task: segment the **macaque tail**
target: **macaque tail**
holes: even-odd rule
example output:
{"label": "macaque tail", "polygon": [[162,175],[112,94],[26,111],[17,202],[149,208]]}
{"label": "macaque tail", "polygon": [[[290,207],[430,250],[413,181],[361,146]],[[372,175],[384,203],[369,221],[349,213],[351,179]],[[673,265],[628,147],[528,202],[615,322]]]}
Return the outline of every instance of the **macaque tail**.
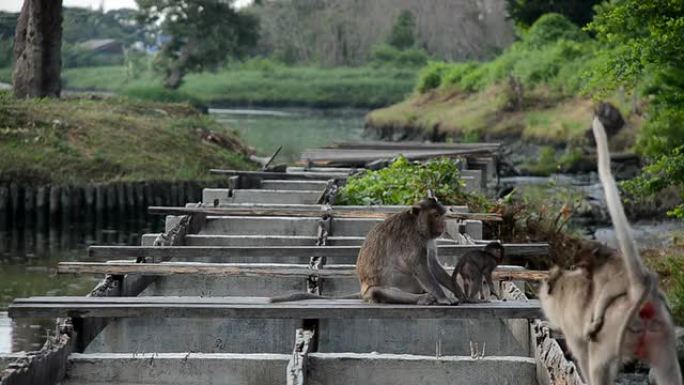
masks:
{"label": "macaque tail", "polygon": [[598,117],[595,116],[593,120],[593,133],[595,137],[597,148],[599,178],[604,189],[606,198],[606,202],[615,231],[621,252],[630,281],[630,298],[638,298],[643,297],[645,291],[649,289],[647,286],[648,273],[640,257],[635,243],[631,235],[630,226],[627,220],[617,187],[610,168],[610,156],[606,132]]}
{"label": "macaque tail", "polygon": [[360,293],[356,293],[342,296],[324,296],[316,294],[310,293],[295,293],[287,295],[269,298],[269,303],[276,303],[283,302],[298,301],[312,299],[361,299]]}

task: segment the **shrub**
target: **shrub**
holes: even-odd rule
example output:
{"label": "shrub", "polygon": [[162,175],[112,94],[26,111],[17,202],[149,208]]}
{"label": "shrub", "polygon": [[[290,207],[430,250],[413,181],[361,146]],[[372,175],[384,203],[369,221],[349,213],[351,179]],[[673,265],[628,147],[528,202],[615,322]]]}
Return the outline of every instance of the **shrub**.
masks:
{"label": "shrub", "polygon": [[422,70],[418,81],[417,90],[422,92],[439,87],[455,87],[468,92],[476,92],[498,82],[506,81],[510,75],[518,79],[526,89],[542,83],[549,84],[567,94],[576,93],[585,81],[585,73],[596,61],[595,57],[596,46],[579,28],[559,14],[548,14],[538,20],[524,36],[522,40],[515,43],[493,61],[482,63],[475,62],[457,63],[431,62]]}
{"label": "shrub", "polygon": [[429,90],[437,88],[441,85],[444,72],[450,68],[450,65],[444,62],[429,62],[421,71],[419,75],[418,84],[417,88],[419,92],[423,93]]}
{"label": "shrub", "polygon": [[583,32],[574,24],[562,15],[555,13],[549,13],[541,17],[533,24],[525,35],[523,41],[528,47],[535,48],[540,48],[544,46],[560,40],[568,40],[581,42],[587,40],[587,35]]}
{"label": "shrub", "polygon": [[349,178],[346,185],[341,189],[339,197],[340,204],[357,205],[410,205],[426,197],[428,189],[432,190],[437,198],[444,204],[452,205],[461,204],[467,204],[478,209],[487,205],[486,198],[467,193],[463,189],[463,185],[457,163],[448,158],[437,158],[424,163],[408,161],[405,157],[401,156],[388,167],[377,171],[369,171],[357,176]]}
{"label": "shrub", "polygon": [[478,67],[478,64],[473,62],[466,63],[456,63],[450,66],[444,70],[442,82],[442,86],[450,86],[459,85],[463,78]]}
{"label": "shrub", "polygon": [[416,22],[415,17],[411,11],[406,9],[401,11],[396,20],[387,39],[388,44],[399,49],[404,49],[415,46],[415,36]]}
{"label": "shrub", "polygon": [[413,68],[422,66],[426,64],[428,60],[428,55],[424,50],[417,48],[411,48],[400,50],[387,44],[381,44],[373,47],[371,54],[371,64],[375,67],[380,67],[387,66],[401,68]]}

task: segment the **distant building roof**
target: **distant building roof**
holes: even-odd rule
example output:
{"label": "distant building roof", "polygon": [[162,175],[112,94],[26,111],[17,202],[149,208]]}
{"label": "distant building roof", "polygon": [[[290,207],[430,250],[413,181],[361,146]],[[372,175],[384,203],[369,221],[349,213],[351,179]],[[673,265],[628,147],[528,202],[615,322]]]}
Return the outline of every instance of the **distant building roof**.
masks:
{"label": "distant building roof", "polygon": [[92,39],[79,43],[78,46],[84,49],[100,52],[117,53],[123,52],[123,46],[121,42],[115,39]]}

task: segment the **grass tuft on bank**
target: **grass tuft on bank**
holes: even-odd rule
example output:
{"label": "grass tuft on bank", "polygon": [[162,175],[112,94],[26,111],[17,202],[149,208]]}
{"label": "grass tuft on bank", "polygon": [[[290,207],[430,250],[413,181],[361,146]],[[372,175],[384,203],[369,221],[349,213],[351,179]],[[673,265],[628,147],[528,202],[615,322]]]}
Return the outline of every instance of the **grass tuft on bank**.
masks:
{"label": "grass tuft on bank", "polygon": [[[107,66],[64,69],[61,73],[65,89],[104,91],[142,100],[201,103],[214,105],[340,107],[376,108],[398,102],[410,94],[416,81],[417,69],[406,69],[387,67],[353,67],[323,68],[307,66],[287,66],[263,59],[231,65],[221,70],[187,75],[183,84],[178,90],[172,91],[162,87],[161,80],[148,69],[138,70],[135,77],[123,66]],[[11,70],[0,70],[0,81],[11,82]]]}
{"label": "grass tuft on bank", "polygon": [[0,181],[34,184],[71,184],[112,181],[190,181],[210,178],[208,169],[218,167],[248,169],[253,167],[246,157],[248,150],[240,141],[236,134],[187,104],[175,104],[133,101],[121,98],[106,98],[99,100],[79,98],[16,100],[7,92],[1,92],[0,97]]}

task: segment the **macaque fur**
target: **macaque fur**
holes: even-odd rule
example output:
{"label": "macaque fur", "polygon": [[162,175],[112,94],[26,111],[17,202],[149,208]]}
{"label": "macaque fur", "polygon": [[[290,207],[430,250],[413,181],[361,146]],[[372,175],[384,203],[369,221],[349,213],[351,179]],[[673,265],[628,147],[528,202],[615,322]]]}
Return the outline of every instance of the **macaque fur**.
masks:
{"label": "macaque fur", "polygon": [[437,248],[434,240],[441,235],[445,229],[445,209],[435,198],[427,198],[414,205],[408,210],[392,215],[369,232],[360,250],[356,267],[361,289],[361,296],[366,302],[379,303],[424,304],[437,304],[448,305],[456,303],[444,293],[443,286],[452,291],[459,300],[465,300],[465,296],[458,285],[454,285],[448,274],[437,260]]}
{"label": "macaque fur", "polygon": [[439,263],[437,259],[437,248],[434,240],[441,235],[445,228],[445,209],[435,198],[427,198],[413,205],[410,209],[390,216],[370,230],[359,252],[356,267],[361,289],[360,293],[339,297],[322,296],[310,293],[298,293],[269,299],[271,303],[311,299],[362,298],[365,302],[376,303],[415,304],[426,305],[434,304],[449,305],[457,303],[445,294],[442,286],[452,291],[459,300],[465,300],[465,296],[458,285],[453,285],[449,275]]}
{"label": "macaque fur", "polygon": [[[468,301],[473,302],[479,301],[480,297],[486,300],[490,293],[496,296],[492,279],[492,274],[494,270],[502,261],[504,257],[504,247],[498,242],[491,242],[485,246],[484,250],[470,251],[461,257],[454,270],[452,276],[452,281],[454,285],[458,285],[457,279],[459,275],[463,283],[463,290]],[[489,293],[485,293],[482,283],[483,279],[486,280]]]}
{"label": "macaque fur", "polygon": [[649,364],[658,385],[682,385],[682,378],[677,356],[673,323],[663,295],[658,287],[657,276],[645,268],[636,249],[610,168],[610,159],[605,131],[599,120],[594,118],[593,129],[596,139],[599,164],[599,176],[605,190],[607,204],[620,246],[620,251],[609,251],[603,247],[594,250],[598,261],[586,267],[568,271],[554,268],[540,289],[539,295],[543,311],[551,324],[561,330],[565,337],[571,352],[576,358],[585,381],[590,385],[604,385],[613,384],[622,360],[636,358]]}

